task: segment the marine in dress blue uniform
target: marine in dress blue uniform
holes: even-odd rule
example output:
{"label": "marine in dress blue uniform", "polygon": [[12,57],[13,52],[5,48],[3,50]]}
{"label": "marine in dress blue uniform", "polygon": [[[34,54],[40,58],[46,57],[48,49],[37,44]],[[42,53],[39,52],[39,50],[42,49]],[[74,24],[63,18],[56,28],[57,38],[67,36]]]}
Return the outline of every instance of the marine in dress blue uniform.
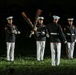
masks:
{"label": "marine in dress blue uniform", "polygon": [[68,46],[67,51],[67,55],[69,59],[73,59],[74,49],[76,37],[76,29],[74,25],[73,26],[73,22],[74,18],[70,18],[66,19],[68,20],[68,25],[65,26],[64,31],[65,34],[67,39],[67,48]]}
{"label": "marine in dress blue uniform", "polygon": [[[61,56],[61,39],[62,39],[63,42],[66,43],[67,42],[64,34],[60,24],[58,24],[58,21],[59,21],[60,17],[59,16],[53,15],[53,23],[51,23],[47,25],[47,28],[50,36],[51,59],[52,59],[51,64],[52,66],[58,66],[60,64],[60,56]],[[60,39],[60,38],[62,38]]]}
{"label": "marine in dress blue uniform", "polygon": [[14,52],[15,46],[16,34],[20,34],[20,30],[19,32],[16,26],[17,25],[12,24],[13,22],[13,16],[10,16],[6,18],[8,23],[5,27],[6,39],[7,52],[7,61],[14,61]]}
{"label": "marine in dress blue uniform", "polygon": [[46,37],[48,34],[46,27],[43,23],[44,17],[38,17],[39,20],[37,26],[36,24],[37,31],[33,34],[35,34],[36,43],[37,51],[37,61],[42,61],[44,58],[45,45],[46,41]]}

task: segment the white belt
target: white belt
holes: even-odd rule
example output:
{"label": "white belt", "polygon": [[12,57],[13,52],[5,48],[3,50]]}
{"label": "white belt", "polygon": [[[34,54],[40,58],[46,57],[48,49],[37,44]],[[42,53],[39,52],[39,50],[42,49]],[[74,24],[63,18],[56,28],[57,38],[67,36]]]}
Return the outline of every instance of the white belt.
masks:
{"label": "white belt", "polygon": [[59,33],[49,33],[52,35],[59,35]]}
{"label": "white belt", "polygon": [[68,34],[66,35],[76,35],[74,34],[66,33]]}
{"label": "white belt", "polygon": [[45,32],[38,32],[36,33],[41,33],[45,34]]}

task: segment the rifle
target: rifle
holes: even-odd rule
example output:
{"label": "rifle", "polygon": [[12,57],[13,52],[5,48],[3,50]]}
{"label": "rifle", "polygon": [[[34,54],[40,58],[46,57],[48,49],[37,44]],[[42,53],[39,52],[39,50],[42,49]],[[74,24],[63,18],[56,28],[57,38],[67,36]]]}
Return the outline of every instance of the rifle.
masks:
{"label": "rifle", "polygon": [[69,58],[68,55],[69,54],[68,49],[68,45],[67,42],[65,48],[66,46],[66,52],[67,58]]}
{"label": "rifle", "polygon": [[[32,31],[36,32],[37,30],[37,28],[31,21],[27,16],[25,13],[25,12],[20,13],[22,14],[22,15],[26,21],[33,29]],[[29,37],[30,37],[34,34],[31,33]]]}
{"label": "rifle", "polygon": [[[35,26],[27,16],[25,13],[26,12],[23,12],[21,13],[24,18],[26,21],[33,29],[31,32],[30,37],[32,36],[32,32],[35,31],[33,32],[37,32],[37,29],[36,24]],[[37,9],[35,19],[35,23],[37,23],[37,21],[38,19],[37,20],[38,16],[40,16],[42,12],[42,10],[41,9]]]}
{"label": "rifle", "polygon": [[[29,19],[25,13],[26,12],[23,12],[21,13],[24,18],[27,22],[33,29],[37,27],[34,25],[33,24],[30,19]],[[42,12],[42,10],[41,9],[37,9],[35,19],[35,23],[39,15],[40,16]],[[35,29],[35,31],[36,31],[36,30]]]}
{"label": "rifle", "polygon": [[23,12],[21,13],[24,18],[28,24],[32,27],[35,32],[36,30],[35,29],[36,27],[35,26],[27,16],[25,13],[26,12]]}

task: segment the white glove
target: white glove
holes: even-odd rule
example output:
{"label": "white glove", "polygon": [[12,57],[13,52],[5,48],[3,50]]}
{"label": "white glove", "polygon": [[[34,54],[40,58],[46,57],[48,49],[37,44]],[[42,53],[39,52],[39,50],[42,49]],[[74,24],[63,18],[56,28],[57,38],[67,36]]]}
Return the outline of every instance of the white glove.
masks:
{"label": "white glove", "polygon": [[15,34],[17,34],[17,31],[15,31]]}
{"label": "white glove", "polygon": [[34,34],[34,31],[31,31],[31,34]]}
{"label": "white glove", "polygon": [[75,41],[76,43],[76,38]]}
{"label": "white glove", "polygon": [[21,34],[21,32],[19,31],[16,33]]}
{"label": "white glove", "polygon": [[37,31],[37,27],[34,27],[34,30]]}
{"label": "white glove", "polygon": [[66,44],[67,42],[68,41],[63,42]]}
{"label": "white glove", "polygon": [[17,34],[17,31],[15,30],[13,30],[12,33]]}
{"label": "white glove", "polygon": [[47,35],[45,36],[49,38],[49,34],[45,34]]}
{"label": "white glove", "polygon": [[33,34],[34,36],[34,31],[31,31],[31,34],[29,35],[30,39]]}
{"label": "white glove", "polygon": [[45,34],[45,32],[42,32],[42,34]]}
{"label": "white glove", "polygon": [[30,34],[29,36],[31,39],[32,34]]}

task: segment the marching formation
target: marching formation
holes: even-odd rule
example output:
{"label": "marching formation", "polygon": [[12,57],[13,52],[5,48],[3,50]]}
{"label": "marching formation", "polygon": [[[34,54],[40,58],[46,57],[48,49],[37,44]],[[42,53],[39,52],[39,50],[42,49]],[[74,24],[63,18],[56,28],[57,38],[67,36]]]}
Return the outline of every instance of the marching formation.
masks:
{"label": "marching formation", "polygon": [[[63,30],[61,26],[58,22],[60,19],[60,17],[56,15],[51,16],[53,17],[52,23],[50,23],[46,25],[44,23],[44,18],[45,17],[41,16],[42,10],[40,9],[38,9],[36,13],[34,24],[32,23],[30,19],[26,16],[25,12],[23,12],[21,13],[23,17],[29,24],[32,28],[32,29],[29,37],[31,38],[33,34],[34,36],[36,41],[37,55],[37,61],[43,61],[44,59],[44,55],[46,42],[46,38],[49,38],[50,39],[50,43],[51,57],[51,65],[54,66],[58,66],[60,64],[61,52],[61,42],[62,40],[64,44],[66,44],[67,55],[68,59],[73,59],[74,49],[75,44],[76,40],[76,29],[74,25],[73,26],[73,22],[74,18],[68,18],[67,21],[68,25],[65,26]],[[14,61],[14,53],[15,45],[16,35],[21,33],[18,29],[16,25],[13,24],[13,16],[10,16],[6,18],[8,24],[5,26],[6,40],[7,56],[6,60],[7,58],[7,61]]]}

